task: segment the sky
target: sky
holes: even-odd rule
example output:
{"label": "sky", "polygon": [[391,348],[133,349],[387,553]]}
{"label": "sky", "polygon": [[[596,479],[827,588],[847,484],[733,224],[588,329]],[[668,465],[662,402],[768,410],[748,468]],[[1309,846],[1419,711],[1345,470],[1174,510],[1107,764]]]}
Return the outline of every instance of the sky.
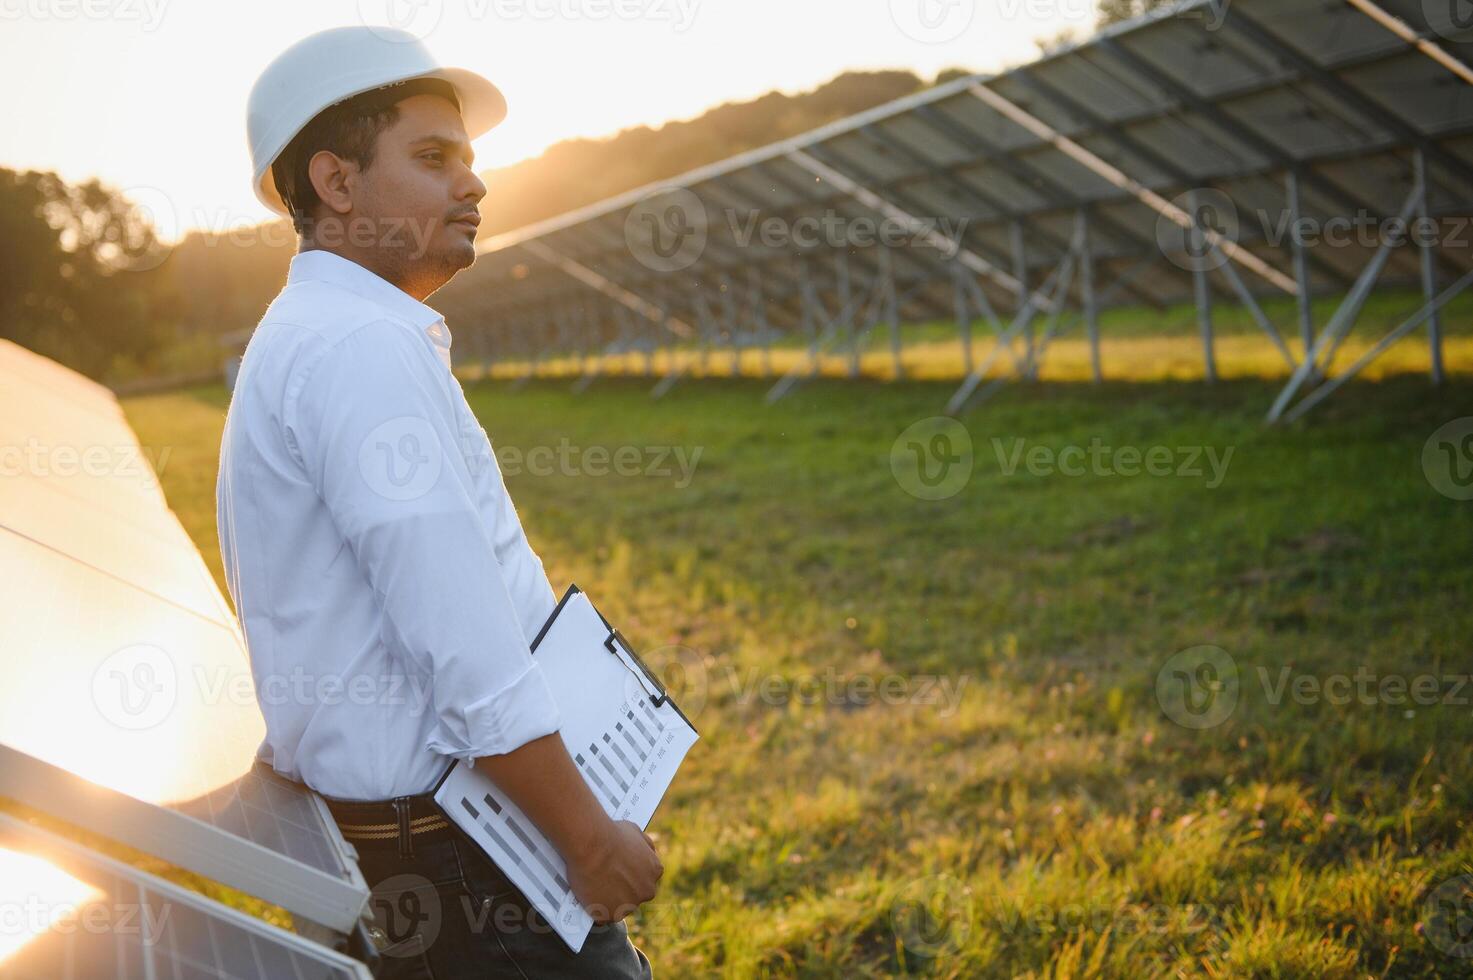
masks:
{"label": "sky", "polygon": [[18,170],[51,170],[72,181],[95,177],[124,190],[150,210],[165,239],[197,227],[225,231],[272,217],[251,193],[244,113],[249,89],[262,68],[290,43],[323,28],[359,23],[398,25],[420,36],[443,64],[472,69],[492,79],[508,98],[508,120],[473,143],[479,171],[529,158],[563,138],[609,136],[631,126],[691,118],[722,102],[751,99],[774,89],[791,93],[812,89],[845,70],[908,69],[929,80],[946,67],[989,71],[1035,58],[1036,42],[1073,26],[1086,34],[1096,15],[1093,0],[0,0],[0,91],[6,92],[0,136],[0,166]]}

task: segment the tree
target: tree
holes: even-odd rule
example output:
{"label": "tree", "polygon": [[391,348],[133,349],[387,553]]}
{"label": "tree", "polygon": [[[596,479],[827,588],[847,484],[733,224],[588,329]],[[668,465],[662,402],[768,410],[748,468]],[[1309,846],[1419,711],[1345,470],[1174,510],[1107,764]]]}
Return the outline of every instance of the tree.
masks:
{"label": "tree", "polygon": [[175,319],[173,293],[158,270],[167,249],[158,241],[150,220],[119,194],[95,180],[71,186],[52,173],[20,172],[0,169],[0,335],[102,381],[121,365],[145,365],[167,342]]}

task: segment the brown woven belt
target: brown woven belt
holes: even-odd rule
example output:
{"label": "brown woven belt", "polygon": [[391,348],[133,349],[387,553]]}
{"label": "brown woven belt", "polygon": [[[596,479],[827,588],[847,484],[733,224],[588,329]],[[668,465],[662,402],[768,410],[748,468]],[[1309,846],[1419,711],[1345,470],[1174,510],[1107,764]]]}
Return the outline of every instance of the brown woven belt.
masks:
{"label": "brown woven belt", "polygon": [[398,841],[400,856],[407,858],[413,856],[412,840],[420,836],[449,830],[453,825],[430,795],[400,797],[383,802],[347,801],[324,797],[325,802],[346,841],[353,842]]}
{"label": "brown woven belt", "polygon": [[[399,834],[399,824],[392,823],[356,824],[339,823],[339,828],[346,840],[383,840],[396,838]],[[431,816],[410,821],[410,834],[416,835],[446,828],[450,826],[449,820],[442,816],[436,817]]]}

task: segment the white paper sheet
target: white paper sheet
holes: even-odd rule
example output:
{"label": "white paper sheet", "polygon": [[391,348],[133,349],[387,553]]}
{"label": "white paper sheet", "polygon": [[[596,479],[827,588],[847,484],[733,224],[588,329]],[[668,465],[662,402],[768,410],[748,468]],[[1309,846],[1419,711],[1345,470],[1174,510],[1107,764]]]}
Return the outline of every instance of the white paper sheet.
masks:
{"label": "white paper sheet", "polygon": [[[699,736],[668,700],[657,706],[640,669],[622,652],[612,654],[605,645],[610,631],[583,592],[569,595],[534,651],[561,713],[563,741],[585,779],[610,816],[646,827],[685,755]],[[458,762],[435,794],[436,803],[485,850],[575,953],[580,950],[594,922],[569,889],[564,861],[528,817],[497,788],[493,780],[473,767]]]}

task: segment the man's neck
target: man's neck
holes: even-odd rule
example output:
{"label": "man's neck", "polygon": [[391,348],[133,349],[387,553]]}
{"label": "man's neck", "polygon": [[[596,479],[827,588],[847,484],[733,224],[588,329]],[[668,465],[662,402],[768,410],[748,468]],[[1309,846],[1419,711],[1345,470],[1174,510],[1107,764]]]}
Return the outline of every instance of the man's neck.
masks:
{"label": "man's neck", "polygon": [[342,247],[329,247],[318,245],[307,239],[300,239],[298,251],[303,252],[316,250],[328,252],[359,265],[395,286],[419,302],[423,302],[439,287],[404,275],[398,263],[386,260],[385,252],[377,249],[357,249],[350,246]]}

